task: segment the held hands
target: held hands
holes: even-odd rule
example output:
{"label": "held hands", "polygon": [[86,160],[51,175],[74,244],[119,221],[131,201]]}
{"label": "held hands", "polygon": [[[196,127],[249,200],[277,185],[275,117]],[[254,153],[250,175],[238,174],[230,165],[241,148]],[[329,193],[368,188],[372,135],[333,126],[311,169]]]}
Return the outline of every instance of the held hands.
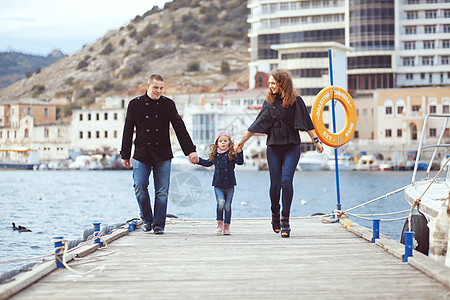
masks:
{"label": "held hands", "polygon": [[191,152],[189,155],[189,161],[193,164],[198,164],[199,160],[199,156],[198,156],[197,152]]}
{"label": "held hands", "polygon": [[238,153],[240,153],[242,151],[244,144],[245,143],[239,142],[234,146],[234,150]]}

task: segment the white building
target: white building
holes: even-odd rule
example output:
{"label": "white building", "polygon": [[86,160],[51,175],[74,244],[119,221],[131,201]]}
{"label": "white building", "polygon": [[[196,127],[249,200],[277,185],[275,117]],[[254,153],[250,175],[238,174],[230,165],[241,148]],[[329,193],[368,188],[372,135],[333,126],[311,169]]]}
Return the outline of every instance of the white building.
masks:
{"label": "white building", "polygon": [[118,154],[121,146],[123,129],[126,113],[126,107],[130,99],[124,99],[121,97],[107,97],[104,99],[98,99],[98,108],[88,108],[76,109],[72,111],[72,115],[71,128],[72,132],[71,137],[71,150],[77,152],[81,152],[89,154],[98,153]]}

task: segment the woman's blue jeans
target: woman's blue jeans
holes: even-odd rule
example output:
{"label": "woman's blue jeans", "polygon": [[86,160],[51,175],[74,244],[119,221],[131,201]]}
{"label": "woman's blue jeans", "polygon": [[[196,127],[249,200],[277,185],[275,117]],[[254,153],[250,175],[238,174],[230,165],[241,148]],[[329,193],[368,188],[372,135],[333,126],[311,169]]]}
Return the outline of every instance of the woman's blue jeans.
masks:
{"label": "woman's blue jeans", "polygon": [[[153,228],[157,228],[164,229],[165,225],[170,178],[170,174],[171,160],[161,161],[156,161],[150,164],[140,162],[140,161],[134,159],[133,168],[133,175],[135,195],[140,209],[141,217],[144,223],[151,224]],[[148,190],[149,183],[149,179],[152,169],[153,171],[154,187],[155,191],[154,212],[153,216],[150,198]]]}
{"label": "woman's blue jeans", "polygon": [[266,150],[270,177],[270,188],[269,192],[270,196],[272,213],[278,214],[280,210],[280,194],[282,194],[281,200],[282,208],[282,212],[286,214],[290,214],[290,209],[293,197],[293,179],[300,156],[301,148],[300,144],[291,144],[289,145],[273,145],[267,146],[267,152]]}
{"label": "woman's blue jeans", "polygon": [[[224,223],[230,224],[231,220],[231,208],[232,200],[234,192],[234,186],[230,187],[224,187],[226,188],[218,187],[214,187],[215,194],[217,202],[217,215],[216,220],[220,221],[224,221]],[[224,219],[224,212],[225,213],[225,221]]]}

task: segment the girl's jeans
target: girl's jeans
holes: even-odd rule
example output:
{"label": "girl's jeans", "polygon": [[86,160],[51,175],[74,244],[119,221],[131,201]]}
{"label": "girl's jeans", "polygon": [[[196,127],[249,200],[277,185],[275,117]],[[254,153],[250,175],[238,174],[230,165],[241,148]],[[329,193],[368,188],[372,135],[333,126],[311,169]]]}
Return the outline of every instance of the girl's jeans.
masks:
{"label": "girl's jeans", "polygon": [[277,214],[280,210],[280,192],[282,192],[282,212],[289,215],[293,196],[293,178],[300,156],[301,148],[300,144],[291,144],[287,145],[273,145],[267,146],[267,156],[270,178],[270,191],[269,191],[271,202],[271,212]]}
{"label": "girl's jeans", "polygon": [[[217,202],[217,216],[216,220],[220,221],[224,221],[225,222],[223,223],[230,224],[231,220],[231,205],[234,192],[234,186],[230,187],[214,187],[215,194]],[[224,219],[224,211],[225,212],[225,221]]]}

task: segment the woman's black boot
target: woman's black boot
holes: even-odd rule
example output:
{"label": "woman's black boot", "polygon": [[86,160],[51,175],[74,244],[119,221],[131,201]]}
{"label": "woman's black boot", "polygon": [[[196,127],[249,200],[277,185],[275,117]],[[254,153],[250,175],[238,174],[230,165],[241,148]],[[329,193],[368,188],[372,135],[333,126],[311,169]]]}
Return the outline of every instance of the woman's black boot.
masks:
{"label": "woman's black boot", "polygon": [[288,238],[290,235],[290,230],[291,232],[289,221],[289,213],[286,213],[282,212],[281,215],[281,237],[286,238]]}
{"label": "woman's black boot", "polygon": [[280,233],[281,228],[280,219],[280,213],[278,210],[278,213],[273,213],[272,211],[272,220],[271,222],[273,231],[276,233]]}

